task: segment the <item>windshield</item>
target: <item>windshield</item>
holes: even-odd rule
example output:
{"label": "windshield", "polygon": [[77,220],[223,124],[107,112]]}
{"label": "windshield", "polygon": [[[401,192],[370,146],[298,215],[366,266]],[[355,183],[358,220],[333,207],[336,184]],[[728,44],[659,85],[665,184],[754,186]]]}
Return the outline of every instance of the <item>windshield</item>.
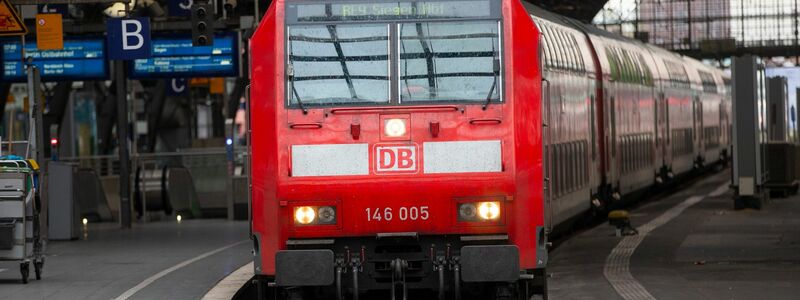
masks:
{"label": "windshield", "polygon": [[499,100],[500,94],[498,85],[499,69],[499,49],[498,21],[483,22],[412,23],[399,24],[400,82],[400,92],[401,102],[412,101],[484,101],[488,99]]}
{"label": "windshield", "polygon": [[366,105],[454,102],[477,102],[484,103],[501,102],[500,21],[476,21],[400,22],[376,24],[335,24],[293,25],[288,27],[287,93],[289,104],[299,106]]}
{"label": "windshield", "polygon": [[387,25],[360,25],[329,25],[295,26],[289,28],[289,64],[287,72],[290,80],[289,89],[291,104],[297,104],[298,98],[304,104],[312,105],[354,103],[384,103],[389,101],[389,42]]}

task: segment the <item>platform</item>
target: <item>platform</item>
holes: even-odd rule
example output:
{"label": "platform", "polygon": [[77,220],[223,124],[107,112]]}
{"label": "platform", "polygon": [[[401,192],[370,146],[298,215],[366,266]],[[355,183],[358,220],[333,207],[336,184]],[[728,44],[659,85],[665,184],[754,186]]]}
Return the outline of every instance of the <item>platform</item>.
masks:
{"label": "platform", "polygon": [[604,224],[575,235],[552,251],[548,272],[552,274],[549,286],[552,299],[797,299],[797,288],[800,284],[800,196],[769,200],[761,210],[733,210],[732,191],[727,189],[731,174],[726,171],[700,180],[680,189],[675,193],[631,209],[631,222],[640,231],[639,235],[621,238],[614,236],[614,228]]}
{"label": "platform", "polygon": [[21,284],[17,263],[0,262],[0,299],[200,299],[221,280],[252,260],[252,245],[248,237],[248,225],[247,221],[235,222],[223,220],[206,219],[200,220],[167,221],[133,225],[133,229],[122,230],[114,223],[88,224],[86,232],[79,240],[48,243],[46,251],[47,255],[42,281],[33,280],[28,284]]}

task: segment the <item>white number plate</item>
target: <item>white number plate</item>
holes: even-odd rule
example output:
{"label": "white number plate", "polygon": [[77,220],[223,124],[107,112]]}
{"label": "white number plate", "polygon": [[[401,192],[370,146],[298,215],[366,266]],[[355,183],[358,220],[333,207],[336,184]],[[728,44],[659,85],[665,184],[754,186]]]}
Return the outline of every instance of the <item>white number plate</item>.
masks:
{"label": "white number plate", "polygon": [[390,207],[376,208],[365,208],[365,212],[367,217],[367,221],[370,222],[391,221],[395,219],[402,221],[429,220],[429,206],[413,206],[409,207],[392,208]]}

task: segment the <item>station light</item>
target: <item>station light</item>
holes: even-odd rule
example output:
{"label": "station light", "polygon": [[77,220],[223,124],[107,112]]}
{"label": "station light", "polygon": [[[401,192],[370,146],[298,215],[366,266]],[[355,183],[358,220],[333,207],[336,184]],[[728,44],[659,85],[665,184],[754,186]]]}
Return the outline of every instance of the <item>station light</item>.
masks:
{"label": "station light", "polygon": [[179,223],[181,223],[182,219],[182,217],[179,213],[176,217],[176,221]]}
{"label": "station light", "polygon": [[88,219],[87,218],[83,218],[82,221],[83,226],[87,226],[88,222]]}
{"label": "station light", "polygon": [[405,135],[407,131],[405,121],[402,119],[387,119],[384,128],[384,132],[386,136],[393,137],[400,137]]}
{"label": "station light", "polygon": [[208,46],[213,45],[214,19],[215,18],[213,5],[205,1],[201,0],[195,2],[192,6],[191,18],[192,30],[192,42],[193,46]]}

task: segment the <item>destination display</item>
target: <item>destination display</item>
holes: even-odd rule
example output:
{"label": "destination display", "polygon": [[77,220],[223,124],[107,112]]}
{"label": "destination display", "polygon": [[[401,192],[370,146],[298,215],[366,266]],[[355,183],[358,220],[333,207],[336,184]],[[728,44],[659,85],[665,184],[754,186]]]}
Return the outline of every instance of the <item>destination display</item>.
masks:
{"label": "destination display", "polygon": [[[86,39],[84,40],[65,40],[63,50],[38,50],[36,42],[26,42],[25,47],[25,57],[33,57],[33,63],[40,71],[42,81],[66,81],[103,80],[108,78],[108,67],[105,56],[104,40],[100,39]],[[0,81],[23,82],[27,80],[25,65],[22,59],[22,46],[19,40],[6,39],[0,41],[2,45],[2,52],[0,52],[0,61],[2,61],[2,72],[0,72]]]}
{"label": "destination display", "polygon": [[358,3],[305,4],[287,4],[287,20],[298,22],[343,21],[395,20],[410,19],[447,19],[470,18],[484,18],[499,15],[499,7],[486,0],[459,0],[455,1],[438,1]]}
{"label": "destination display", "polygon": [[215,35],[213,46],[192,46],[191,36],[186,36],[154,37],[152,41],[152,57],[147,59],[135,59],[131,67],[130,72],[130,78],[150,78],[154,77],[167,78],[208,77],[227,77],[238,76],[238,51],[236,47],[235,35]]}

